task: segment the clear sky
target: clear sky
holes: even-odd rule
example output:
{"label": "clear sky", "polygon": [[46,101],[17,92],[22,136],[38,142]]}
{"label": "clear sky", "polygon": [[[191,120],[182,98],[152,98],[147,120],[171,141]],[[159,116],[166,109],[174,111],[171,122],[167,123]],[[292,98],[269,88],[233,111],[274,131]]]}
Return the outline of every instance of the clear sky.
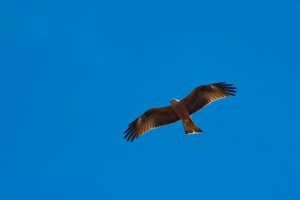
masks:
{"label": "clear sky", "polygon": [[[62,0],[40,1],[4,1],[0,2],[0,200],[27,199],[33,200],[48,199],[228,199],[300,199],[300,130],[299,126],[300,26],[300,2],[296,0],[287,1],[261,0],[237,1],[206,0],[202,1],[136,1],[66,1]],[[198,86],[222,81],[233,83],[239,90],[236,96],[214,102],[192,116],[193,121],[205,132],[200,135],[185,135],[181,122],[150,131],[131,144],[122,138],[128,124],[148,109],[168,105],[171,98],[182,99]]]}

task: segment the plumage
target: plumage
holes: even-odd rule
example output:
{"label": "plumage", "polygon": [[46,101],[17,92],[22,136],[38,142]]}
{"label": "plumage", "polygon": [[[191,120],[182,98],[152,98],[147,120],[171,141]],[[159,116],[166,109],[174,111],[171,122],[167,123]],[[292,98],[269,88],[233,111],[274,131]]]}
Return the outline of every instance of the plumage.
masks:
{"label": "plumage", "polygon": [[227,97],[231,96],[235,96],[236,88],[231,84],[226,84],[225,82],[215,83],[213,84],[200,86],[196,88],[186,97],[180,101],[173,99],[171,101],[171,105],[166,107],[158,108],[154,108],[150,109],[143,114],[131,123],[129,125],[127,129],[124,133],[125,134],[124,138],[131,142],[136,139],[144,133],[150,130],[155,128],[173,123],[177,121],[182,120],[186,134],[200,133],[203,131],[198,128],[190,118],[190,114],[191,115],[202,108],[216,100]]}
{"label": "plumage", "polygon": [[188,96],[183,99],[182,100],[182,101],[188,110],[190,115],[201,109],[205,106],[211,103],[216,100],[230,96],[235,96],[236,90],[236,88],[231,86],[234,84],[227,84],[224,82],[219,82],[221,83],[217,83],[208,85],[200,86],[194,89]]}
{"label": "plumage", "polygon": [[154,108],[150,109],[131,123],[130,123],[128,128],[125,132],[125,138],[127,138],[127,141],[132,141],[137,138],[144,133],[152,129],[165,125],[175,122],[180,120],[180,119],[171,107],[172,106],[166,106],[168,107],[158,108]]}

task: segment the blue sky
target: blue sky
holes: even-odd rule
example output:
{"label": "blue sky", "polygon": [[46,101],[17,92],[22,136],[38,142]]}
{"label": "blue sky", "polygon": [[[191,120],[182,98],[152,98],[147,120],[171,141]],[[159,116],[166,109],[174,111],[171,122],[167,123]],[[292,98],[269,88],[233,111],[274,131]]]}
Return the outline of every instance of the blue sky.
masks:
{"label": "blue sky", "polygon": [[[84,1],[0,1],[0,131],[0,199],[211,199],[300,199],[300,163],[299,92],[298,81],[300,73],[300,1],[273,1],[267,0],[235,1]],[[182,99],[197,86],[222,81],[233,83],[238,89],[237,96],[215,102],[192,116],[193,121],[203,130],[205,134],[185,136],[181,122],[150,131],[131,144],[123,140],[123,133],[130,122],[150,108],[166,106],[171,98]]]}

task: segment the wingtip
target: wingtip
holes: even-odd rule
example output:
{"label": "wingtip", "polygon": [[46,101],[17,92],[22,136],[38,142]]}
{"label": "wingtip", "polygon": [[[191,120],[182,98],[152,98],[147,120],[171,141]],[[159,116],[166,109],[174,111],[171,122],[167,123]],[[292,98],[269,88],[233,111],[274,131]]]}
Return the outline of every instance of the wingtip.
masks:
{"label": "wingtip", "polygon": [[220,83],[215,83],[211,85],[215,85],[224,89],[224,90],[227,94],[229,96],[235,96],[235,95],[237,92],[237,88],[232,85],[234,84],[223,82],[218,82]]}
{"label": "wingtip", "polygon": [[125,138],[127,142],[132,142],[139,137],[136,136],[135,126],[134,126],[136,122],[139,119],[135,119],[135,120],[131,122],[128,126],[128,128],[124,131],[125,137],[124,135],[124,140]]}

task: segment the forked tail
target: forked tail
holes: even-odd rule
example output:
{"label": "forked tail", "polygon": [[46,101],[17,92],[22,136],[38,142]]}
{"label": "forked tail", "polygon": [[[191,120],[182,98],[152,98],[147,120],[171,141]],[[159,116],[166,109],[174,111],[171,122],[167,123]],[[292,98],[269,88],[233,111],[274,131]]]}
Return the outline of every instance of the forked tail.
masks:
{"label": "forked tail", "polygon": [[188,134],[202,133],[203,131],[195,125],[195,123],[189,118],[182,120],[183,122],[185,133]]}

